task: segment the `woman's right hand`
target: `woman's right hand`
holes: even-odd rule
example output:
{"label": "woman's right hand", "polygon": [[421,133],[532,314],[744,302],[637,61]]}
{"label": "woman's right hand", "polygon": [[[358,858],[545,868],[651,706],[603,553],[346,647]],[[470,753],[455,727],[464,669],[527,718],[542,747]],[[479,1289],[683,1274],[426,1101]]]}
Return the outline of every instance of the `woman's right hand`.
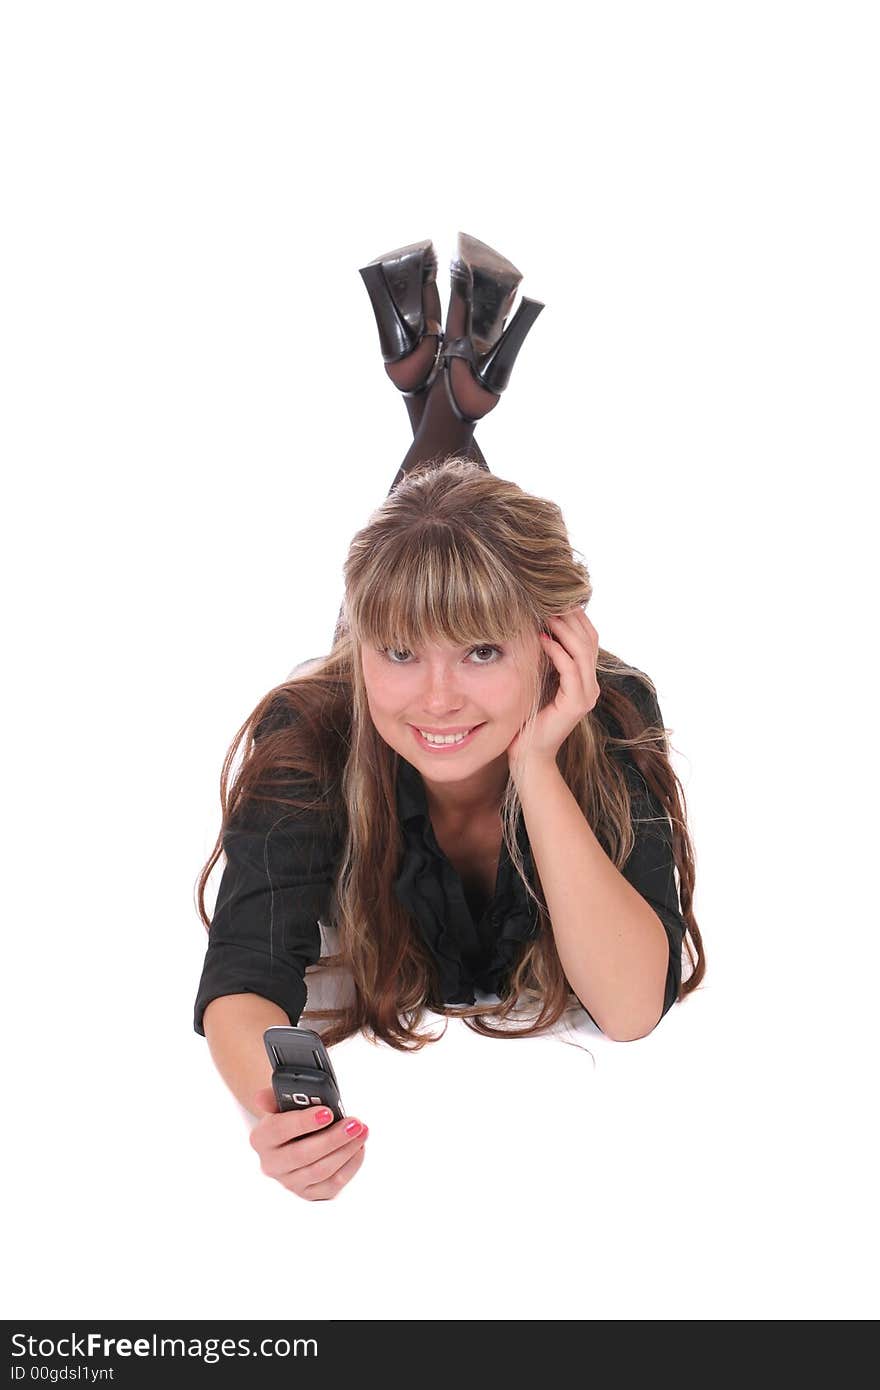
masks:
{"label": "woman's right hand", "polygon": [[[350,1118],[333,1121],[332,1112],[322,1106],[279,1112],[273,1087],[269,1086],[255,1092],[255,1107],[264,1113],[251,1132],[250,1143],[259,1155],[262,1172],[280,1182],[282,1186],[307,1200],[329,1200],[335,1198],[363,1164],[368,1127]],[[360,1125],[353,1135],[346,1132],[346,1126]],[[322,1122],[315,1122],[320,1112],[327,1117]]]}

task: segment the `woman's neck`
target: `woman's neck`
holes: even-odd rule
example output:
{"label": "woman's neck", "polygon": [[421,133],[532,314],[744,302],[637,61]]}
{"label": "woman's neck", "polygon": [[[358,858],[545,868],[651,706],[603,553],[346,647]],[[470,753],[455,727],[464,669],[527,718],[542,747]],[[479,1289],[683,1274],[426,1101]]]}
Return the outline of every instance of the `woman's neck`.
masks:
{"label": "woman's neck", "polygon": [[444,827],[453,834],[458,833],[470,823],[494,822],[499,816],[509,777],[509,767],[506,756],[457,782],[433,782],[423,777],[429,813],[433,824]]}

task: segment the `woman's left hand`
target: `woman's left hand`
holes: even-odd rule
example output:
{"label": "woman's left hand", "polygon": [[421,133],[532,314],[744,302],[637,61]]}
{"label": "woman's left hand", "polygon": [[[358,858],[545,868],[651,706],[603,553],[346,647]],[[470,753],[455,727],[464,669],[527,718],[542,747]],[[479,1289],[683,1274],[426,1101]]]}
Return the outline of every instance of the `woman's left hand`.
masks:
{"label": "woman's left hand", "polygon": [[529,748],[520,745],[521,733],[517,734],[507,749],[510,771],[522,771],[526,758],[530,765],[541,761],[555,765],[558,750],[571,731],[595,705],[600,695],[600,688],[595,674],[599,642],[598,633],[582,608],[578,606],[559,617],[547,620],[553,636],[549,638],[542,633],[539,640],[559,672],[559,688],[554,700],[546,705],[538,714]]}

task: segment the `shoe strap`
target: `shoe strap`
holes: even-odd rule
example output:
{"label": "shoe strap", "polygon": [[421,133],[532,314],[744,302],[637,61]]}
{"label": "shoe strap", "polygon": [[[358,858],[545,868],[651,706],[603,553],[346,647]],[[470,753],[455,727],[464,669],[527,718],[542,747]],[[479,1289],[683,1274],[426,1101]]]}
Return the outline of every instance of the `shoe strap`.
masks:
{"label": "shoe strap", "polygon": [[443,345],[442,354],[445,358],[457,357],[468,361],[475,370],[477,366],[475,350],[472,342],[469,337],[464,336],[446,340]]}
{"label": "shoe strap", "polygon": [[441,324],[434,319],[426,318],[424,335],[436,334],[439,341],[439,347],[437,353],[426,377],[421,384],[410,390],[401,392],[405,397],[419,397],[427,394],[437,377],[442,373],[445,363],[442,349],[443,339],[443,329]]}

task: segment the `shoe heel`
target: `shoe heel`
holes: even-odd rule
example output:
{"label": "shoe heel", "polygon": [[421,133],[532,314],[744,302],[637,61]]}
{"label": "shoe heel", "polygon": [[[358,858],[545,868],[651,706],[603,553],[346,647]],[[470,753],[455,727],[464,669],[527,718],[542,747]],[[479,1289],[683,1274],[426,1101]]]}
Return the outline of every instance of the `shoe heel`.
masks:
{"label": "shoe heel", "polygon": [[371,300],[379,334],[381,352],[386,363],[396,362],[413,350],[424,331],[423,285],[435,278],[437,265],[436,255],[431,240],[427,239],[386,253],[359,270]]}
{"label": "shoe heel", "polygon": [[517,356],[533,324],[545,305],[541,302],[523,296],[516,313],[495,346],[481,363],[476,374],[482,385],[495,394],[503,392],[507,385]]}
{"label": "shoe heel", "polygon": [[371,301],[379,336],[381,354],[386,363],[397,362],[415,347],[415,336],[411,332],[407,323],[401,315],[391,294],[380,263],[373,263],[359,270]]}

